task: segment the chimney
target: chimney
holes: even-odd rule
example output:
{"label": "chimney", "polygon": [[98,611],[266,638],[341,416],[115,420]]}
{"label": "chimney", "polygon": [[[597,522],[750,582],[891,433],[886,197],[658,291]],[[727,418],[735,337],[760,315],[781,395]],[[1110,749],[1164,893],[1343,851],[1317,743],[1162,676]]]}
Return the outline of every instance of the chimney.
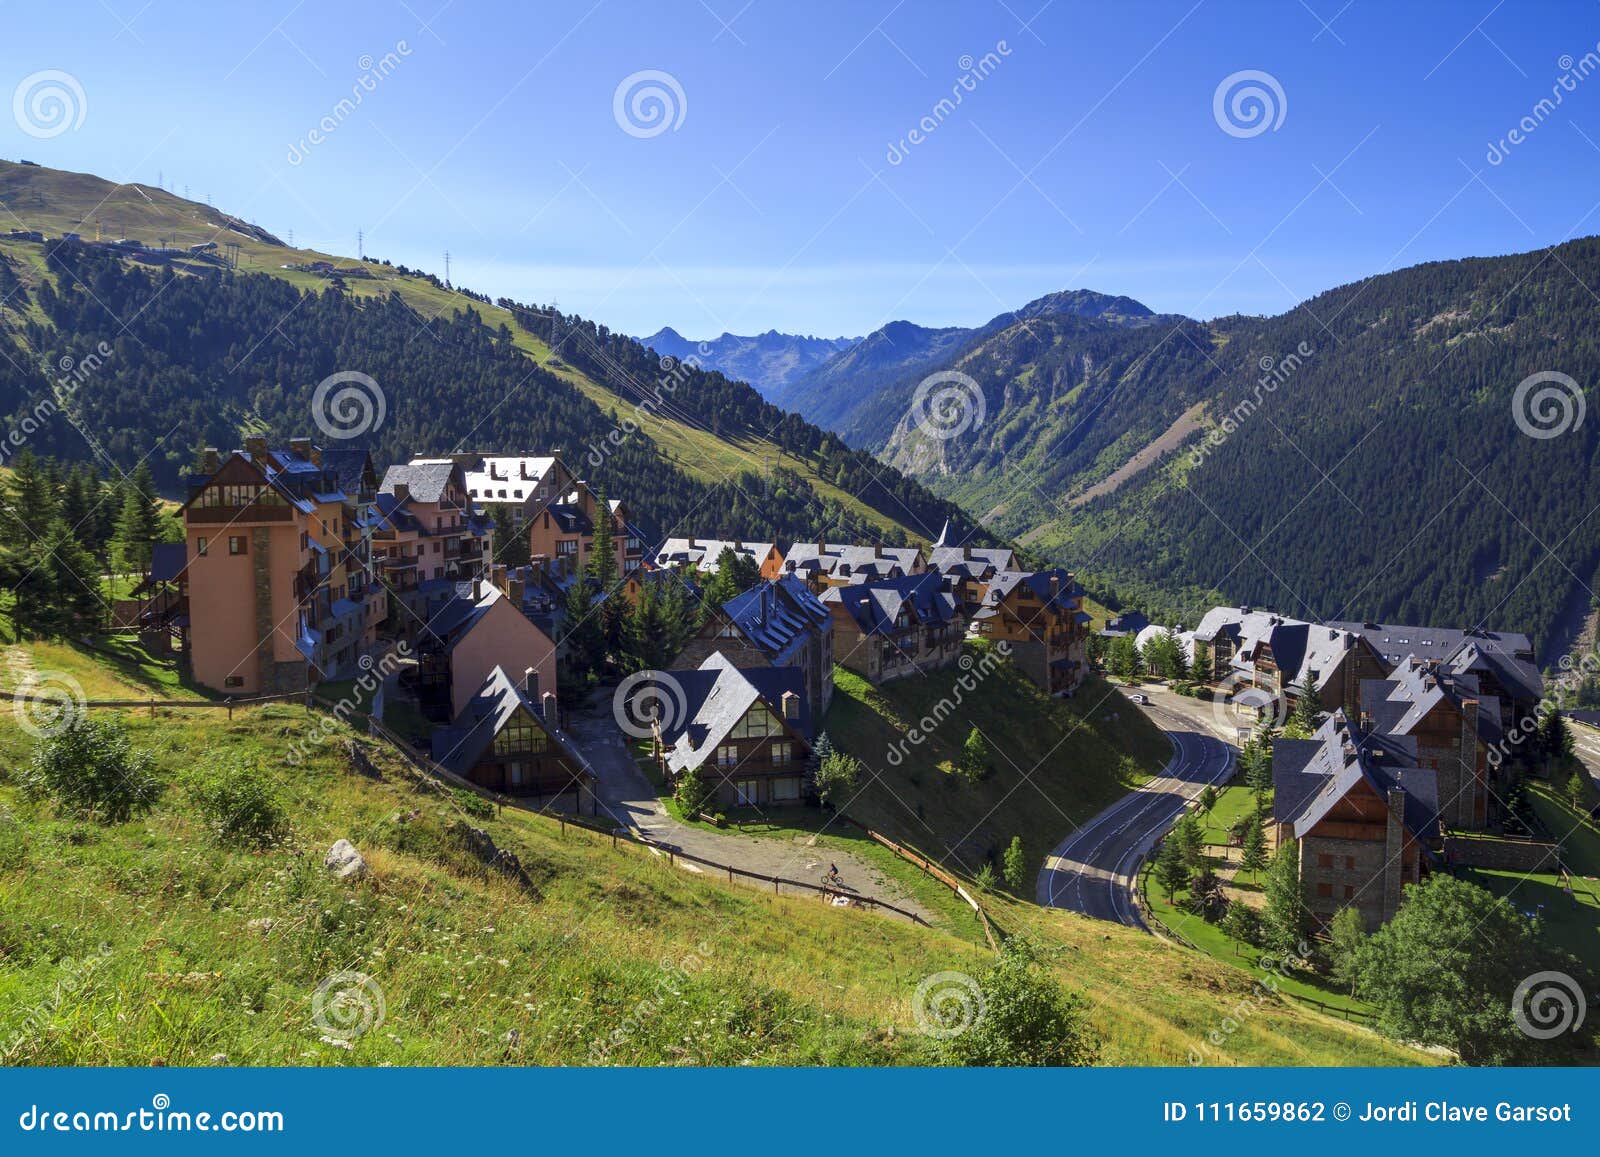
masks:
{"label": "chimney", "polygon": [[216,473],[220,465],[220,455],[217,447],[205,447],[202,457],[204,473],[209,475]]}
{"label": "chimney", "polygon": [[530,479],[526,460],[519,460],[519,475],[521,479],[526,480]]}
{"label": "chimney", "polygon": [[404,482],[396,482],[392,488],[393,495],[398,502],[403,502],[409,499],[410,495],[410,491],[409,484]]}
{"label": "chimney", "polygon": [[546,722],[556,725],[558,717],[557,710],[557,697],[555,693],[547,691],[542,694],[541,701],[542,709],[541,714]]}
{"label": "chimney", "polygon": [[539,678],[537,670],[531,666],[525,669],[523,680],[523,690],[526,697],[533,702],[542,702],[539,693]]}
{"label": "chimney", "polygon": [[298,457],[309,461],[311,457],[311,442],[309,438],[297,438],[290,439],[290,448],[292,453]]}
{"label": "chimney", "polygon": [[258,461],[266,456],[267,450],[265,437],[252,436],[245,439],[245,449],[252,459]]}
{"label": "chimney", "polygon": [[782,713],[785,720],[797,720],[799,716],[799,696],[791,691],[787,691],[782,694],[781,705]]}

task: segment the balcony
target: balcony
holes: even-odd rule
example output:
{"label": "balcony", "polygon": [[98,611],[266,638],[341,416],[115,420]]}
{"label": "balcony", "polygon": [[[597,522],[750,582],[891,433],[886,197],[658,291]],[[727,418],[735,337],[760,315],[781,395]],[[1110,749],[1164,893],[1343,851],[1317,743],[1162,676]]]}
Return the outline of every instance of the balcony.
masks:
{"label": "balcony", "polygon": [[186,522],[191,525],[229,524],[242,525],[293,521],[296,513],[295,509],[287,505],[253,502],[243,506],[205,506],[191,505],[185,512]]}

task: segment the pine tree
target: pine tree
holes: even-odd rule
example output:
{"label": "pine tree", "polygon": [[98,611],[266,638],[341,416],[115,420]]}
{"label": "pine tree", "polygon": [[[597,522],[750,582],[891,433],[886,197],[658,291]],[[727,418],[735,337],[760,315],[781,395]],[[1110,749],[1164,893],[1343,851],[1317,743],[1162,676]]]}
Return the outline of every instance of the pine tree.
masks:
{"label": "pine tree", "polygon": [[142,461],[128,478],[114,536],[114,549],[118,565],[124,570],[142,574],[148,571],[154,544],[161,540],[163,529],[161,513],[153,477],[147,463]]}
{"label": "pine tree", "polygon": [[1197,815],[1190,811],[1182,817],[1174,829],[1182,849],[1186,865],[1192,869],[1204,868],[1206,861],[1204,831]]}
{"label": "pine tree", "polygon": [[1154,872],[1157,883],[1166,891],[1169,903],[1175,899],[1176,892],[1188,884],[1189,870],[1180,840],[1175,833],[1170,833],[1162,842],[1156,862]]}
{"label": "pine tree", "polygon": [[1298,844],[1294,839],[1284,841],[1271,860],[1264,889],[1267,901],[1264,922],[1264,930],[1267,946],[1280,954],[1298,953],[1307,933],[1308,915],[1303,886],[1300,878]]}
{"label": "pine tree", "polygon": [[1366,942],[1366,931],[1365,922],[1358,909],[1352,905],[1341,908],[1334,916],[1329,927],[1328,953],[1333,977],[1350,986],[1350,992],[1353,997],[1359,975],[1362,951]]}
{"label": "pine tree", "polygon": [[990,751],[988,743],[978,728],[973,726],[964,742],[958,770],[970,783],[975,784],[986,778],[990,771]]}
{"label": "pine tree", "polygon": [[1012,892],[1021,895],[1026,883],[1026,857],[1022,839],[1019,835],[1013,837],[1004,853],[1002,871],[1002,875]]}
{"label": "pine tree", "polygon": [[1260,871],[1268,863],[1266,836],[1261,813],[1256,810],[1251,816],[1245,832],[1241,850],[1240,871],[1250,871],[1253,881],[1257,878]]}
{"label": "pine tree", "polygon": [[1320,725],[1322,717],[1321,703],[1314,685],[1308,674],[1303,678],[1296,691],[1297,696],[1292,719],[1310,734],[1314,734]]}

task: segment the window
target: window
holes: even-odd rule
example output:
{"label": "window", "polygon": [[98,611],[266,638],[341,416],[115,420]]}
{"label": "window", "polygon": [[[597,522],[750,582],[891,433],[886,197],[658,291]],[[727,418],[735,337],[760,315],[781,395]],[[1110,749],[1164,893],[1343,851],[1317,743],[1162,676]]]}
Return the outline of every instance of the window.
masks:
{"label": "window", "polygon": [[1328,883],[1319,883],[1316,888],[1316,893],[1318,897],[1331,898],[1333,894],[1332,885]]}
{"label": "window", "polygon": [[244,677],[237,675],[229,675],[224,678],[225,687],[242,687],[244,683]]}
{"label": "window", "polygon": [[763,708],[756,706],[746,713],[728,733],[729,738],[761,738],[782,734],[781,725]]}
{"label": "window", "polygon": [[572,556],[577,554],[578,550],[578,545],[577,540],[560,540],[557,544],[557,552],[558,556]]}
{"label": "window", "polygon": [[801,792],[801,779],[797,777],[787,777],[771,780],[771,802],[787,802],[799,800]]}
{"label": "window", "polygon": [[519,716],[508,722],[493,739],[493,750],[497,754],[541,753],[547,749],[548,739],[546,733],[525,716]]}
{"label": "window", "polygon": [[1355,857],[1346,855],[1345,860],[1345,866],[1346,870],[1354,870],[1356,866]]}
{"label": "window", "polygon": [[743,780],[735,782],[736,805],[741,806],[751,806],[759,803],[759,780]]}
{"label": "window", "polygon": [[1353,899],[1355,895],[1355,887],[1352,885],[1344,885],[1344,899],[1349,900]]}
{"label": "window", "polygon": [[247,553],[246,539],[245,536],[235,535],[228,536],[228,553],[231,555],[243,555]]}
{"label": "window", "polygon": [[774,765],[784,765],[793,761],[793,744],[789,741],[774,742],[770,747],[771,760]]}
{"label": "window", "polygon": [[198,556],[203,557],[207,555],[208,551],[208,539],[202,535],[196,538],[196,548]]}
{"label": "window", "polygon": [[738,746],[733,744],[718,746],[716,754],[716,762],[718,766],[727,767],[736,766],[739,761]]}
{"label": "window", "polygon": [[1330,854],[1318,854],[1318,868],[1332,868],[1334,865],[1334,857]]}
{"label": "window", "polygon": [[507,784],[512,787],[519,787],[524,785],[524,772],[522,762],[514,761],[507,765]]}

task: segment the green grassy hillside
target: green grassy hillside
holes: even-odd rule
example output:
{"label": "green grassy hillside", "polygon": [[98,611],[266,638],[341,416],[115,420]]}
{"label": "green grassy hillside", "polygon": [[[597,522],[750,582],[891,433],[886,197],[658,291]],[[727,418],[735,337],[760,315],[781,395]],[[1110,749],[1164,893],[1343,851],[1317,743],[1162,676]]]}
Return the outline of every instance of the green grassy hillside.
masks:
{"label": "green grassy hillside", "polygon": [[[851,815],[968,875],[990,859],[998,872],[1001,854],[1013,836],[1022,836],[1032,878],[1047,853],[1078,824],[1151,776],[1171,757],[1170,743],[1159,730],[1100,679],[1091,679],[1073,700],[1050,699],[1009,662],[985,659],[993,653],[983,644],[968,644],[969,667],[956,667],[875,687],[853,673],[836,668],[836,692],[824,725],[835,744],[860,759],[872,775],[848,808]],[[991,746],[990,774],[974,785],[957,773],[963,744],[975,726]]]}
{"label": "green grassy hillside", "polygon": [[[988,951],[968,940],[858,911],[838,911],[686,873],[641,849],[519,811],[469,820],[519,856],[533,889],[487,874],[451,831],[463,817],[455,796],[424,791],[395,755],[371,746],[381,780],[352,774],[338,743],[305,747],[312,720],[301,708],[273,707],[246,712],[130,712],[123,717],[135,744],[153,753],[166,790],[150,815],[111,827],[70,818],[20,796],[14,776],[33,744],[8,713],[0,717],[0,1013],[8,1064],[375,1064],[626,1063],[925,1063],[937,1055],[911,1012],[917,984],[937,971],[978,972]],[[1425,1059],[1348,1026],[1270,1001],[1255,1007],[1247,974],[1132,932],[996,898],[1000,926],[1039,937],[1061,978],[1084,995],[1107,1063],[1179,1064],[1244,1001],[1254,1007],[1229,1037],[1223,1063],[1407,1063]],[[287,803],[293,833],[272,850],[244,851],[216,844],[185,782],[191,773],[221,759],[243,763],[274,784]],[[317,1023],[318,987],[341,972],[366,973],[383,995],[383,1021],[349,1042]],[[338,884],[321,867],[324,852],[338,837],[353,840],[372,870],[366,881]],[[295,744],[308,753],[296,767],[285,758]]]}

